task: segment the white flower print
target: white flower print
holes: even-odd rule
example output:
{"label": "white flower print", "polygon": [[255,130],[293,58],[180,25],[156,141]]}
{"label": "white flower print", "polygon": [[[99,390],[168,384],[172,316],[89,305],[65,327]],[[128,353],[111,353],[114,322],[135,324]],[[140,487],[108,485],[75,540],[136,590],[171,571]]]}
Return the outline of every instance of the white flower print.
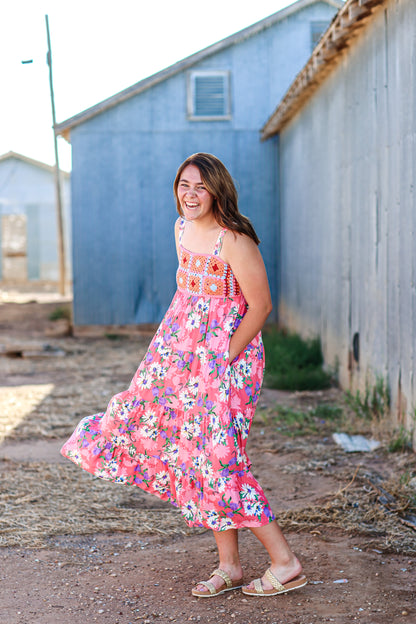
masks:
{"label": "white flower print", "polygon": [[252,364],[251,362],[247,362],[243,359],[238,362],[236,367],[239,373],[245,377],[249,377],[251,373]]}
{"label": "white flower print", "polygon": [[227,442],[227,433],[223,430],[221,430],[213,434],[213,441],[214,445],[225,445]]}
{"label": "white flower print", "polygon": [[244,377],[236,371],[233,371],[231,377],[231,382],[234,388],[241,389],[244,387]]}
{"label": "white flower print", "polygon": [[152,385],[152,381],[151,377],[147,371],[143,369],[139,374],[137,378],[137,381],[139,388],[144,389],[150,389]]}
{"label": "white flower print", "polygon": [[249,500],[245,500],[244,499],[243,504],[244,511],[246,515],[252,516],[256,515],[256,511],[257,507],[255,502]]}
{"label": "white flower print", "polygon": [[156,412],[153,410],[147,410],[140,418],[140,422],[147,423],[150,425],[154,425],[157,419]]}
{"label": "white flower print", "polygon": [[109,474],[113,477],[116,476],[116,475],[118,471],[118,464],[117,460],[113,459],[114,460],[110,460],[107,465],[107,470]]}
{"label": "white flower print", "polygon": [[243,463],[244,465],[246,462],[246,460],[245,455],[243,455],[240,449],[239,449],[236,454],[236,458],[237,464]]}
{"label": "white flower print", "polygon": [[229,388],[224,385],[221,385],[219,391],[220,400],[223,402],[228,402],[229,392]]}
{"label": "white flower print", "polygon": [[121,447],[125,446],[129,446],[130,442],[129,436],[125,434],[121,434],[123,435],[112,435],[113,444],[117,446],[121,446]]}
{"label": "white flower print", "polygon": [[220,522],[220,530],[225,530],[235,528],[235,524],[232,520],[231,518],[222,518]]}
{"label": "white flower print", "polygon": [[145,425],[141,431],[142,435],[145,437],[150,439],[154,441],[156,440],[158,435],[158,431],[157,427],[146,425]]}
{"label": "white flower print", "polygon": [[74,462],[75,463],[79,465],[81,464],[81,456],[78,450],[74,451],[70,450],[68,453],[68,457],[70,457]]}
{"label": "white flower print", "polygon": [[224,477],[219,477],[221,478],[218,478],[216,483],[216,487],[219,492],[224,492],[226,487],[227,481],[228,480]]}
{"label": "white flower print", "polygon": [[209,302],[204,300],[203,298],[200,298],[197,303],[196,302],[195,308],[201,315],[206,314],[209,310]]}
{"label": "white flower print", "polygon": [[218,512],[214,511],[208,511],[207,514],[207,523],[209,527],[213,529],[218,527],[219,516]]}
{"label": "white flower print", "polygon": [[255,489],[251,486],[247,484],[243,484],[241,490],[241,496],[247,500],[253,501],[257,499],[258,494]]}
{"label": "white flower print", "polygon": [[162,343],[158,346],[157,351],[160,354],[161,358],[167,358],[171,355],[172,351],[171,348],[163,343]]}
{"label": "white flower print", "polygon": [[179,394],[180,401],[182,402],[184,410],[188,410],[193,407],[194,403],[195,403],[195,399],[191,396],[189,394],[186,390],[182,390]]}
{"label": "white flower print", "polygon": [[229,333],[233,327],[235,322],[235,318],[231,316],[227,316],[224,323],[223,327],[225,332]]}
{"label": "white flower print", "polygon": [[241,413],[243,412],[239,412],[233,416],[233,423],[236,429],[237,429],[240,431],[242,430],[245,420],[244,415]]}
{"label": "white flower print", "polygon": [[160,364],[158,362],[154,362],[149,365],[148,369],[151,375],[155,378],[159,378],[161,373],[162,368]]}
{"label": "white flower print", "polygon": [[241,435],[242,439],[246,439],[248,437],[250,429],[249,425],[246,425],[241,431]]}
{"label": "white flower print", "polygon": [[154,489],[162,495],[167,493],[168,489],[169,488],[165,485],[161,483],[155,482],[153,485]]}
{"label": "white flower print", "polygon": [[195,515],[197,511],[197,508],[195,504],[192,500],[189,500],[182,508],[182,512],[185,518],[189,520],[192,520]]}
{"label": "white flower print", "polygon": [[192,462],[195,469],[198,470],[202,467],[203,463],[203,460],[201,456],[196,456],[192,458]]}
{"label": "white flower print", "polygon": [[202,476],[206,479],[211,479],[213,476],[213,472],[211,464],[208,462],[206,462],[202,468],[201,471]]}
{"label": "white flower print", "polygon": [[191,377],[187,383],[188,384],[186,384],[189,389],[190,394],[194,397],[197,395],[198,391],[199,383],[199,379],[195,377]]}
{"label": "white flower print", "polygon": [[192,310],[189,314],[188,319],[186,324],[186,328],[189,330],[196,329],[194,328],[199,328],[201,320],[201,319],[200,315],[195,312],[197,311]]}
{"label": "white flower print", "polygon": [[181,435],[185,436],[188,440],[191,440],[193,436],[194,428],[193,424],[188,421],[185,421],[182,426],[181,429]]}
{"label": "white flower print", "polygon": [[205,348],[201,346],[198,346],[196,350],[196,355],[199,359],[201,363],[201,364],[205,364],[207,360],[207,353]]}
{"label": "white flower print", "polygon": [[158,473],[157,472],[155,478],[156,482],[160,483],[161,484],[165,484],[169,483],[169,475],[167,471],[162,471]]}

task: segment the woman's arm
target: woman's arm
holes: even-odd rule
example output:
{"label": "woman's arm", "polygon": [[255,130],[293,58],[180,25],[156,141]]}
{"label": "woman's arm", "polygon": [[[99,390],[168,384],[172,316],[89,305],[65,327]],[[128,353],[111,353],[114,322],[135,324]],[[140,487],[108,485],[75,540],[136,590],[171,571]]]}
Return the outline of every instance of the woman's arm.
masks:
{"label": "woman's arm", "polygon": [[231,338],[229,350],[229,357],[230,363],[238,356],[257,334],[263,326],[272,309],[271,296],[266,271],[262,257],[256,243],[248,236],[228,231],[224,237],[221,255],[222,259],[229,264],[239,284],[248,305],[248,309],[240,324]]}

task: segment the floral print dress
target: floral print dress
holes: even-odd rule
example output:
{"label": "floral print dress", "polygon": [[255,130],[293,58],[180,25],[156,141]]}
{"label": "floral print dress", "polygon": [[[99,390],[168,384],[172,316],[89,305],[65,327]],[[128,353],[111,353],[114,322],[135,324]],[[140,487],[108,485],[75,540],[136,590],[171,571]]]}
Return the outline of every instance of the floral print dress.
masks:
{"label": "floral print dress", "polygon": [[100,478],[139,487],[180,508],[187,525],[220,530],[263,526],[274,518],[264,492],[250,471],[250,463],[245,450],[247,439],[258,399],[264,368],[264,354],[260,332],[233,362],[229,362],[229,346],[230,338],[247,310],[247,304],[230,267],[219,256],[225,229],[220,233],[213,254],[199,254],[186,250],[181,243],[185,221],[180,220],[180,256],[177,274],[177,291],[128,389],[115,395],[109,403],[106,412],[84,418],[61,450],[62,454],[85,470]]}

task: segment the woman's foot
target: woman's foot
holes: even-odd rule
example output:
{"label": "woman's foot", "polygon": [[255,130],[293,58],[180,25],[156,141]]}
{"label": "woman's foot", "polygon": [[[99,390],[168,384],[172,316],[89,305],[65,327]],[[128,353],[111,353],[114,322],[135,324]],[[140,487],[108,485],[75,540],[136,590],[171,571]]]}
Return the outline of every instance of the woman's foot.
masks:
{"label": "woman's foot", "polygon": [[[275,578],[283,585],[284,585],[302,573],[302,566],[297,558],[293,557],[291,561],[284,565],[271,564],[270,569]],[[272,590],[274,588],[266,574],[261,579],[261,584],[264,590]],[[246,589],[254,591],[254,581],[244,587]]]}
{"label": "woman's foot", "polygon": [[[233,585],[241,585],[242,583],[243,572],[241,566],[232,566],[224,564],[225,565],[220,564],[218,569],[226,573]],[[226,583],[224,579],[221,575],[217,574],[213,574],[209,579],[209,583],[212,583],[216,591],[222,589],[226,591]],[[192,593],[195,591],[205,593],[207,592],[207,587],[199,582],[192,591]]]}

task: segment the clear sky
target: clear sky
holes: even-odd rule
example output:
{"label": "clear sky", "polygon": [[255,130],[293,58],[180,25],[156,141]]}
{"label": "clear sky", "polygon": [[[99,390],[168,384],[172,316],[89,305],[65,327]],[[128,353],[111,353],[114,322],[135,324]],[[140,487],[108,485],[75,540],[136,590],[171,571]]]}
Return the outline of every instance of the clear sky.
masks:
{"label": "clear sky", "polygon": [[[59,123],[140,80],[217,41],[291,4],[293,0],[211,0],[207,2],[179,0],[5,0],[0,5],[0,155],[11,150],[50,164],[54,163],[52,124],[48,68],[46,62],[47,43],[45,21],[45,14],[49,14],[53,60],[56,118]],[[71,166],[71,147],[60,137],[59,154],[61,167],[69,170]],[[34,63],[26,64],[21,63],[32,58]]]}

